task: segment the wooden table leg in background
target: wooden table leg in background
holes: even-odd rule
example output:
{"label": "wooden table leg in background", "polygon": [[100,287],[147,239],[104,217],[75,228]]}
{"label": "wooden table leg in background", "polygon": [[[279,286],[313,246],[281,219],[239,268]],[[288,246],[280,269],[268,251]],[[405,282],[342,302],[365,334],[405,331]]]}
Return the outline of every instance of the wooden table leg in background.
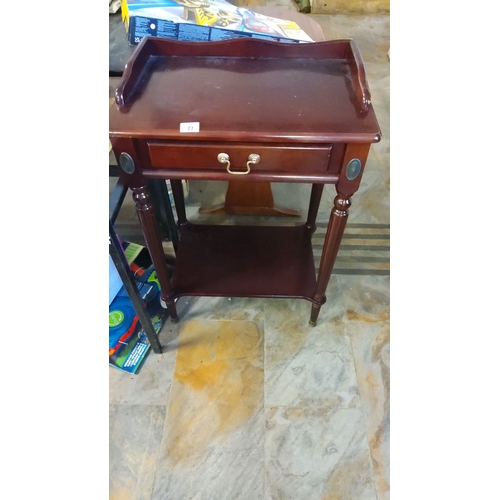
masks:
{"label": "wooden table leg in background", "polygon": [[188,223],[186,213],[183,188],[181,180],[177,179],[171,179],[170,182],[172,189],[172,193],[174,200],[178,221],[178,226],[183,226]]}
{"label": "wooden table leg in background", "polygon": [[306,227],[313,230],[312,232],[314,233],[316,226],[316,220],[319,207],[324,186],[323,184],[313,184],[311,190],[310,203],[308,213],[308,217],[306,223]]}

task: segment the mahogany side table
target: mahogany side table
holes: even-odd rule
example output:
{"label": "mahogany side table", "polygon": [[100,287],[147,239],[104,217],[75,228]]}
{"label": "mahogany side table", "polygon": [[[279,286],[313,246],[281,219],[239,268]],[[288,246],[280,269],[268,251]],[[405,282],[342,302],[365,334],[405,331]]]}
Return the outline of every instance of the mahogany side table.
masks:
{"label": "mahogany side table", "polygon": [[[380,129],[372,107],[362,59],[353,40],[338,40],[304,44],[282,43],[246,38],[215,42],[191,43],[148,37],[142,40],[126,66],[122,80],[116,91],[116,103],[110,110],[110,140],[121,169],[120,176],[132,190],[142,228],[162,289],[162,295],[173,322],[178,320],[174,299],[183,296],[270,297],[302,298],[312,302],[310,324],[315,326],[321,306],[326,302],[325,293],[345,227],[352,195],[358,190],[371,144],[380,140]],[[299,226],[239,226],[191,224],[186,217],[181,179],[218,180],[243,180],[247,182],[296,182],[312,184],[307,222]],[[180,238],[173,277],[169,278],[157,223],[147,187],[147,179],[170,179],[177,211]],[[329,221],[317,277],[315,272],[311,240],[323,188],[326,183],[335,184],[337,192]]]}

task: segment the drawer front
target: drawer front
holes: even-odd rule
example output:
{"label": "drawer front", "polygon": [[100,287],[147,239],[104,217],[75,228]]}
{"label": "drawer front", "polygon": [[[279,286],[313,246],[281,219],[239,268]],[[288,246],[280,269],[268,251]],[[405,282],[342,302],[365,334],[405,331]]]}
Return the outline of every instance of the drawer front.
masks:
{"label": "drawer front", "polygon": [[260,159],[258,163],[249,164],[250,170],[260,172],[326,172],[328,169],[332,147],[331,145],[309,146],[300,147],[294,146],[268,145],[240,145],[218,144],[183,144],[163,142],[148,142],[149,153],[152,168],[173,168],[225,170],[228,164],[217,161],[219,154],[224,153],[229,156],[230,170],[236,172],[243,172],[247,170],[247,164],[250,155],[259,155]]}

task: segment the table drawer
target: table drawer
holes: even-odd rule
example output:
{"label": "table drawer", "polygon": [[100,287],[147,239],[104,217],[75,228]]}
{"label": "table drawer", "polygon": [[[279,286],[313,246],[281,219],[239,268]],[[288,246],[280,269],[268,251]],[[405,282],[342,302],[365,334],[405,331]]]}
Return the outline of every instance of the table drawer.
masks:
{"label": "table drawer", "polygon": [[251,171],[266,172],[291,172],[300,170],[302,172],[326,172],[329,166],[332,149],[332,145],[306,146],[264,145],[232,145],[224,143],[219,144],[171,143],[150,141],[148,145],[151,164],[152,168],[178,168],[219,170],[227,168],[227,163],[221,163],[218,159],[219,153],[225,153],[229,158],[231,172],[246,172],[250,155],[259,155],[259,161],[249,165]]}

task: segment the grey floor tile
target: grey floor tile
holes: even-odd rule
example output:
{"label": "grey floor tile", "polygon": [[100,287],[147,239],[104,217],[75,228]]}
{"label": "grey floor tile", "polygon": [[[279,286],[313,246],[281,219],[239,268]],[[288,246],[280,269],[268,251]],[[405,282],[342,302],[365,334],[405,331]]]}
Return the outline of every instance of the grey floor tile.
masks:
{"label": "grey floor tile", "polygon": [[111,500],[151,500],[152,494],[166,410],[166,406],[154,405],[111,405],[109,413],[110,424],[109,439],[109,484]]}
{"label": "grey floor tile", "polygon": [[390,444],[390,321],[389,278],[372,276],[354,277],[341,277],[346,286],[345,297],[347,313],[345,323],[345,330],[351,340],[352,351],[356,368],[358,384],[362,408],[366,416],[367,429],[366,430],[373,464],[375,483],[379,500],[389,500]]}
{"label": "grey floor tile", "polygon": [[390,277],[386,276],[343,276],[338,278],[345,288],[345,305],[348,319],[351,320],[359,319],[367,321],[385,321],[390,319]]}
{"label": "grey floor tile", "polygon": [[320,313],[322,320],[316,327],[307,326],[310,309],[309,303],[300,301],[281,300],[267,306],[265,314],[265,390],[266,406],[297,406],[304,407],[315,406],[356,408],[359,404],[359,396],[353,359],[351,353],[349,337],[345,335],[342,321],[343,301],[335,301],[336,294],[332,293],[330,307],[323,307]]}
{"label": "grey floor tile", "polygon": [[238,298],[216,297],[183,297],[178,300],[177,306],[177,310],[182,323],[194,319],[221,320],[242,320],[260,322],[262,317],[265,300],[257,298]]}
{"label": "grey floor tile", "polygon": [[359,409],[301,408],[267,408],[266,416],[266,500],[284,499],[297,500],[320,500],[324,499],[359,500],[377,500],[373,476],[372,466],[365,431],[365,418],[363,412]]}
{"label": "grey floor tile", "polygon": [[389,472],[390,462],[389,458],[390,432],[390,387],[389,360],[390,356],[389,321],[368,322],[364,320],[356,319],[348,321],[346,325],[346,330],[350,335],[356,369],[362,408],[366,416],[366,431],[373,464],[375,482],[378,496],[378,500],[389,500]]}
{"label": "grey floor tile", "polygon": [[236,499],[253,500],[262,500],[264,496],[264,455],[263,450],[222,451],[214,449],[208,452],[201,460],[192,462],[181,467],[172,465],[163,460],[159,465],[153,496],[153,500],[232,500]]}

